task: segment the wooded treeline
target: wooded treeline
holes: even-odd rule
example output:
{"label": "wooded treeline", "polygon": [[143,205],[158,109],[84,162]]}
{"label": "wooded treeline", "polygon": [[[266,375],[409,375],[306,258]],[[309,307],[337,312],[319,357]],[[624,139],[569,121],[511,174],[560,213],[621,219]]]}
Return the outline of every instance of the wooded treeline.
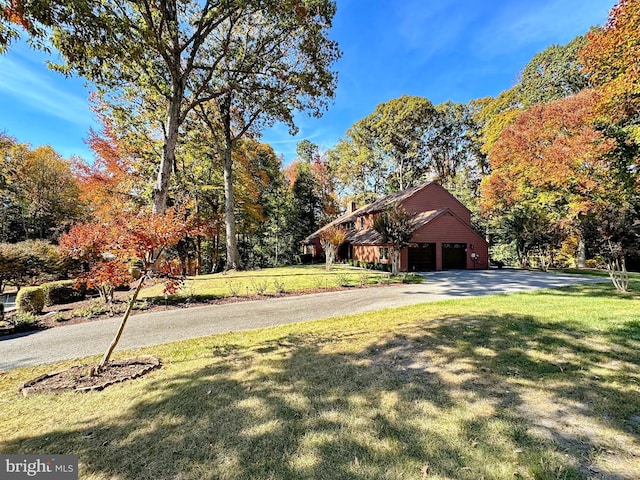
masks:
{"label": "wooded treeline", "polygon": [[491,239],[493,260],[525,266],[604,266],[619,269],[638,252],[640,208],[639,186],[640,99],[640,1],[621,0],[612,10],[607,24],[563,45],[553,45],[533,57],[520,73],[518,83],[495,98],[475,99],[466,104],[447,102],[435,106],[426,98],[406,95],[378,105],[370,115],[354,123],[334,147],[324,152],[307,140],[298,144],[298,158],[287,166],[259,137],[263,127],[279,120],[294,129],[293,112],[302,109],[319,116],[332,98],[337,77],[331,66],[341,53],[327,36],[336,5],[328,0],[267,2],[182,0],[153,5],[146,1],[16,2],[3,13],[0,34],[3,49],[8,48],[20,22],[36,42],[50,36],[65,61],[56,68],[88,77],[98,88],[92,103],[104,127],[87,139],[96,156],[93,163],[61,158],[49,147],[32,148],[5,134],[0,138],[2,203],[0,241],[13,243],[28,239],[56,240],[72,223],[109,220],[109,216],[181,206],[205,226],[173,247],[187,272],[277,265],[296,261],[300,240],[340,213],[352,200],[361,206],[382,195],[435,179],[472,209],[474,228]]}

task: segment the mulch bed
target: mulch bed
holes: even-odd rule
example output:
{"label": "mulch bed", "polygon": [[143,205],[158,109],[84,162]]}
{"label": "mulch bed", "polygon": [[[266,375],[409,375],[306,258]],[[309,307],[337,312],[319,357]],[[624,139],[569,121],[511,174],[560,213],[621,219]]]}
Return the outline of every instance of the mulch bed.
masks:
{"label": "mulch bed", "polygon": [[67,369],[53,373],[43,375],[27,382],[19,388],[24,396],[30,396],[45,393],[62,393],[68,391],[85,392],[101,390],[111,385],[140,377],[151,371],[161,367],[161,363],[158,358],[151,356],[144,356],[126,359],[114,360],[108,363],[101,372],[95,372],[95,366],[73,366]]}

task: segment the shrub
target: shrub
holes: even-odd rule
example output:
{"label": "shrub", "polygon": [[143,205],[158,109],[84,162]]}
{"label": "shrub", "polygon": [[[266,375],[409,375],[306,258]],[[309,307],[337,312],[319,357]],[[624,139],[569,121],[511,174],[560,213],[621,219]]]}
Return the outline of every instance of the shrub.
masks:
{"label": "shrub", "polygon": [[251,279],[251,284],[253,291],[254,289],[255,294],[260,296],[264,295],[268,287],[267,281],[265,280],[260,281],[260,280]]}
{"label": "shrub", "polygon": [[346,287],[350,285],[349,275],[342,273],[340,273],[336,275],[336,282],[337,286],[342,287]]}
{"label": "shrub", "polygon": [[23,287],[18,293],[16,299],[16,307],[19,312],[23,312],[36,314],[41,313],[45,305],[45,298],[44,289],[40,287]]}
{"label": "shrub", "polygon": [[71,280],[67,281],[50,282],[41,285],[44,291],[45,299],[45,305],[47,306],[70,303],[82,300],[84,300],[86,293],[86,287],[83,286],[77,289],[75,287],[75,281]]}
{"label": "shrub", "polygon": [[285,292],[285,282],[281,280],[275,279],[273,281],[274,286],[274,290],[279,294],[284,294]]}
{"label": "shrub", "polygon": [[22,332],[32,330],[35,326],[37,322],[35,315],[26,312],[22,312],[17,314],[13,320],[13,328],[14,332]]}

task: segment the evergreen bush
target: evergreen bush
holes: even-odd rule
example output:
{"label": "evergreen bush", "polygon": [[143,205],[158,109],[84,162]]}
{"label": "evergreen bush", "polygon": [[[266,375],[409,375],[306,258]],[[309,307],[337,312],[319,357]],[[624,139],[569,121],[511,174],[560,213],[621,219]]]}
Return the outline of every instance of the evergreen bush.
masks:
{"label": "evergreen bush", "polygon": [[45,305],[47,306],[71,303],[85,299],[86,293],[86,288],[82,287],[78,289],[75,288],[75,281],[71,280],[65,281],[50,282],[41,285],[44,291],[45,299]]}
{"label": "evergreen bush", "polygon": [[18,293],[16,299],[16,307],[19,312],[36,314],[41,313],[45,305],[45,295],[43,287],[22,287]]}

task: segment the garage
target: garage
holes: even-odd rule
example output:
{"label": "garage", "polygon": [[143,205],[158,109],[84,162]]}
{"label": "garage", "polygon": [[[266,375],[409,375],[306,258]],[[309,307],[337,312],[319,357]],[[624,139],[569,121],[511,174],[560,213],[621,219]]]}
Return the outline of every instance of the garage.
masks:
{"label": "garage", "polygon": [[467,245],[464,243],[442,243],[442,269],[467,269],[466,254]]}
{"label": "garage", "polygon": [[408,249],[408,255],[409,271],[430,271],[436,269],[436,247],[435,243],[421,243],[417,244],[412,244]]}

